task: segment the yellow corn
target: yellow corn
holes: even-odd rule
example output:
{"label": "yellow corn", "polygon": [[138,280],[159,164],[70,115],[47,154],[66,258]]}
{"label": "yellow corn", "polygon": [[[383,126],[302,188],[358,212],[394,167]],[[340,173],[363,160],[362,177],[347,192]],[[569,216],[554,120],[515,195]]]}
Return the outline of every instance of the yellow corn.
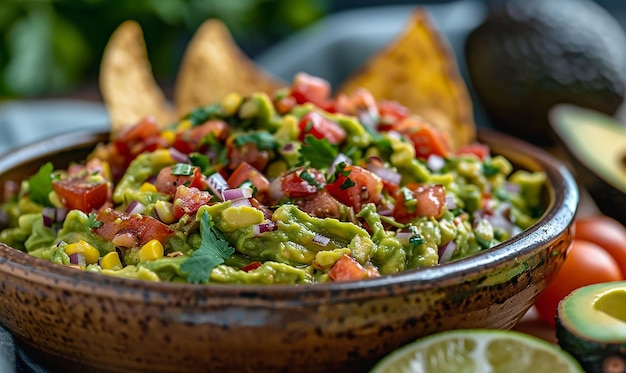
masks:
{"label": "yellow corn", "polygon": [[231,92],[224,97],[221,102],[221,107],[225,114],[230,116],[235,114],[241,105],[243,98],[239,93]]}
{"label": "yellow corn", "polygon": [[162,167],[173,164],[174,162],[173,158],[171,156],[169,149],[156,149],[150,156],[152,163],[152,167],[162,166],[160,167]]}
{"label": "yellow corn", "polygon": [[142,246],[138,253],[140,261],[149,261],[158,259],[164,257],[164,249],[162,244],[158,240],[154,239],[147,243]]}
{"label": "yellow corn", "polygon": [[140,190],[142,192],[157,192],[157,190],[156,186],[148,182],[145,182],[141,185]]}
{"label": "yellow corn", "polygon": [[175,140],[176,135],[174,131],[170,130],[165,130],[161,132],[161,137],[165,139],[169,144],[173,144]]}
{"label": "yellow corn", "polygon": [[177,131],[183,131],[188,129],[192,127],[193,125],[191,121],[187,119],[186,119],[179,122],[176,128]]}
{"label": "yellow corn", "polygon": [[174,223],[176,219],[175,219],[172,212],[173,208],[173,204],[166,201],[160,200],[155,203],[155,209],[157,213],[159,218],[163,223],[168,224]]}
{"label": "yellow corn", "polygon": [[123,268],[122,264],[120,260],[119,255],[117,252],[113,251],[114,252],[110,252],[103,256],[103,257],[100,264],[102,269],[117,270],[119,270]]}
{"label": "yellow corn", "polygon": [[93,246],[84,240],[80,240],[80,241],[66,245],[65,252],[68,256],[77,253],[82,253],[85,259],[85,264],[92,264],[97,263],[99,258],[100,258],[100,254],[98,250]]}

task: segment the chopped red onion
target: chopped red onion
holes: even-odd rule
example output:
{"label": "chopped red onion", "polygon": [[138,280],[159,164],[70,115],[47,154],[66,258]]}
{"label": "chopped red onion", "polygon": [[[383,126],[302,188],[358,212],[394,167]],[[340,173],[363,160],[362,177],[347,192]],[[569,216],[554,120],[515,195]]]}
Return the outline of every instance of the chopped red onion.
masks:
{"label": "chopped red onion", "polygon": [[439,256],[439,264],[442,264],[448,262],[452,257],[457,248],[457,247],[456,243],[452,240],[442,246],[438,248]]}
{"label": "chopped red onion", "polygon": [[445,165],[445,160],[443,157],[433,154],[431,154],[427,159],[427,166],[431,171],[436,172],[440,171]]}
{"label": "chopped red onion", "polygon": [[86,265],[84,254],[78,252],[70,255],[69,254],[70,263],[75,265],[84,266]]}
{"label": "chopped red onion", "polygon": [[171,158],[177,163],[182,163],[189,164],[190,162],[189,156],[172,147],[169,150]]}
{"label": "chopped red onion", "polygon": [[215,195],[223,201],[224,199],[222,193],[224,190],[228,189],[228,185],[226,181],[219,172],[217,172],[208,177],[208,183],[209,187]]}
{"label": "chopped red onion", "polygon": [[137,214],[141,213],[144,210],[146,206],[139,202],[135,200],[130,203],[129,204],[125,210],[128,213],[132,215],[133,214]]}
{"label": "chopped red onion", "polygon": [[457,208],[457,205],[455,200],[453,196],[451,195],[446,195],[446,203],[447,207],[449,210],[453,210]]}
{"label": "chopped red onion", "polygon": [[392,184],[399,185],[402,178],[401,174],[383,165],[376,162],[369,162],[367,165],[367,169],[378,176],[382,179]]}
{"label": "chopped red onion", "polygon": [[51,207],[44,207],[43,212],[42,210],[43,223],[45,227],[50,228],[52,227],[52,223],[56,220],[56,213],[55,208]]}
{"label": "chopped red onion", "polygon": [[253,226],[253,234],[258,237],[259,236],[264,233],[276,230],[277,226],[275,222],[271,221],[267,221]]}
{"label": "chopped red onion", "polygon": [[246,198],[251,198],[253,194],[253,189],[251,188],[245,187],[241,187],[239,188],[227,189],[222,192],[223,199],[226,201],[227,200],[236,200]]}
{"label": "chopped red onion", "polygon": [[242,199],[231,200],[231,202],[230,206],[233,207],[244,207],[242,206],[252,207],[251,203],[250,203],[249,199],[245,198],[240,198]]}
{"label": "chopped red onion", "polygon": [[327,246],[330,242],[330,238],[325,236],[318,233],[315,233],[315,234],[312,239],[312,242],[321,246]]}
{"label": "chopped red onion", "polygon": [[518,194],[521,190],[521,188],[519,184],[517,184],[510,182],[506,181],[504,185],[506,190],[509,192]]}
{"label": "chopped red onion", "polygon": [[282,148],[282,152],[291,152],[295,150],[295,147],[293,143],[286,143]]}
{"label": "chopped red onion", "polygon": [[56,217],[55,221],[60,223],[64,222],[67,215],[69,213],[69,209],[68,209],[64,207],[57,207],[56,210]]}

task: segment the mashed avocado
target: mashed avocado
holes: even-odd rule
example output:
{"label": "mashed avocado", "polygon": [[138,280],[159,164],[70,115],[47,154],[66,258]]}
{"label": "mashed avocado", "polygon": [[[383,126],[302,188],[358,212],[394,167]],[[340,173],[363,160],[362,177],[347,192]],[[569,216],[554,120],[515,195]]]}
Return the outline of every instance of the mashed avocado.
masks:
{"label": "mashed avocado", "polygon": [[40,258],[94,273],[142,280],[192,283],[297,284],[358,280],[438,265],[492,248],[533,224],[543,212],[542,192],[547,179],[542,172],[515,171],[509,161],[477,143],[453,151],[433,126],[407,113],[399,104],[378,103],[364,90],[352,97],[328,98],[306,97],[306,89],[294,87],[276,92],[274,96],[255,94],[245,98],[232,93],[224,102],[199,108],[161,131],[152,121],[141,121],[106,144],[100,144],[86,160],[52,172],[49,165],[22,184],[19,192],[1,205],[9,223],[0,233],[0,241]]}

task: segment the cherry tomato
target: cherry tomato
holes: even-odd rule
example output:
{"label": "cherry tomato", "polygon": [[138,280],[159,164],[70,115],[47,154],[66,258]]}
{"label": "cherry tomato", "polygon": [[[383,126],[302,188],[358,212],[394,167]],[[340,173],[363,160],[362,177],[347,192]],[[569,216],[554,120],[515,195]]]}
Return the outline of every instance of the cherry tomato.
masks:
{"label": "cherry tomato", "polygon": [[[407,223],[414,218],[423,216],[434,217],[438,217],[443,213],[446,202],[445,188],[441,185],[425,185],[413,183],[406,184],[406,191],[400,190],[397,193],[397,199],[392,214],[396,220],[403,223]],[[415,202],[414,206],[410,207],[407,196]]]}
{"label": "cherry tomato", "polygon": [[100,208],[108,199],[109,194],[108,183],[104,180],[96,183],[90,182],[87,177],[71,177],[67,179],[55,180],[52,184],[53,188],[63,205],[69,209],[77,209],[87,213]]}
{"label": "cherry tomato", "polygon": [[612,256],[618,264],[621,270],[622,274],[626,276],[626,228],[619,222],[607,216],[602,215],[598,216],[577,219],[575,223],[575,238],[578,240],[585,240],[596,244],[600,246]]}
{"label": "cherry tomato", "polygon": [[559,302],[572,291],[583,286],[604,282],[617,281],[624,279],[618,264],[608,252],[598,245],[585,241],[575,239],[568,251],[566,259],[561,268],[545,290],[540,294],[535,303],[540,319],[549,325],[554,326],[557,307]]}

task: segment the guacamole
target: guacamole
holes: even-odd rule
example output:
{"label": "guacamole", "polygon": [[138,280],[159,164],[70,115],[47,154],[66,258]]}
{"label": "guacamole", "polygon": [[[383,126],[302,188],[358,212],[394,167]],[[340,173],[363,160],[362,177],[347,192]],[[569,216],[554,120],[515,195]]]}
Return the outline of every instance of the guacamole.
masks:
{"label": "guacamole", "polygon": [[446,135],[396,102],[376,100],[364,89],[349,96],[330,97],[327,81],[299,73],[292,85],[271,95],[260,93],[244,97],[234,92],[217,103],[198,108],[176,122],[164,126],[147,117],[105,143],[98,145],[87,159],[61,169],[48,162],[34,175],[24,180],[1,208],[7,225],[0,233],[0,241],[34,256],[80,270],[125,278],[189,283],[302,284],[359,280],[442,264],[489,249],[531,226],[542,213],[541,191],[546,181],[545,173],[514,170],[509,161],[482,144],[470,144],[460,149],[450,149]]}

